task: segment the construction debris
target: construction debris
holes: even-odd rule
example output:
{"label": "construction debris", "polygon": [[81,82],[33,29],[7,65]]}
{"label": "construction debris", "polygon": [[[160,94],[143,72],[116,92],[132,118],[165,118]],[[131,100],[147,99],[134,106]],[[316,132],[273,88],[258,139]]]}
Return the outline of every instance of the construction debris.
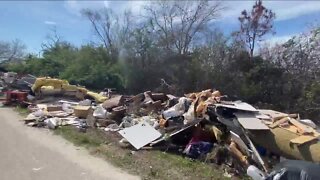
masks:
{"label": "construction debris", "polygon": [[[239,172],[247,173],[258,178],[266,177],[275,163],[271,163],[268,159],[277,159],[280,163],[280,157],[316,162],[320,162],[320,145],[319,141],[320,133],[312,120],[301,120],[298,114],[288,114],[272,110],[258,109],[247,103],[239,101],[230,101],[217,90],[209,89],[199,92],[187,94],[183,97],[177,97],[162,93],[147,91],[134,96],[116,95],[109,94],[108,97],[89,91],[83,87],[71,85],[65,80],[46,78],[37,78],[32,85],[30,94],[35,94],[34,100],[30,104],[29,108],[30,114],[23,120],[28,126],[45,127],[54,129],[64,125],[74,125],[82,132],[86,132],[86,129],[98,127],[107,131],[112,132],[123,137],[119,143],[121,147],[130,148],[130,144],[136,149],[152,149],[157,146],[165,146],[169,147],[176,146],[183,150],[179,152],[191,158],[198,159],[214,158],[215,162],[224,163],[235,168],[239,168]],[[227,149],[229,157],[220,158],[218,153],[213,157],[207,157],[211,153],[222,149]],[[56,98],[46,103],[36,103],[57,92],[62,98]],[[23,102],[27,101],[27,93],[16,92],[16,99]],[[5,82],[14,83],[14,78],[7,76]],[[13,90],[8,94],[13,97]],[[72,94],[75,99],[69,99]]]}

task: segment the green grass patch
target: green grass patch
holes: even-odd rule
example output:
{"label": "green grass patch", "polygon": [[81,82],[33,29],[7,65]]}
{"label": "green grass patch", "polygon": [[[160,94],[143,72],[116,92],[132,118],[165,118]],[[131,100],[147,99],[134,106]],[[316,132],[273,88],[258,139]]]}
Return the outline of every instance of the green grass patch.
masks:
{"label": "green grass patch", "polygon": [[161,160],[166,160],[170,167],[172,167],[176,170],[178,170],[183,174],[193,173],[196,177],[203,179],[229,179],[225,177],[224,177],[221,171],[221,170],[216,169],[214,165],[212,164],[205,163],[198,160],[194,160],[189,158],[174,154],[167,153],[160,151],[154,151],[155,157],[156,155],[156,160],[160,161]]}
{"label": "green grass patch", "polygon": [[147,150],[133,151],[133,149],[127,148],[122,148],[117,144],[117,140],[107,135],[104,131],[95,129],[88,129],[86,133],[79,132],[74,126],[64,126],[56,129],[54,133],[63,137],[76,145],[88,148],[92,154],[96,155],[105,159],[109,162],[131,173],[139,175],[143,179],[162,179],[160,180],[182,179],[229,179],[223,176],[223,172],[215,167],[213,164],[204,163],[196,160],[192,160],[179,155],[167,153],[157,150]]}
{"label": "green grass patch", "polygon": [[29,110],[25,107],[20,107],[22,106],[17,105],[15,109],[15,111],[17,111],[20,115],[25,116],[27,116],[29,114]]}
{"label": "green grass patch", "polygon": [[88,148],[91,147],[97,147],[103,143],[104,143],[105,137],[101,136],[103,135],[97,131],[91,130],[89,130],[85,133],[79,132],[78,129],[72,126],[60,126],[62,127],[58,127],[54,132],[55,134],[63,136],[64,138],[78,146],[84,146]]}

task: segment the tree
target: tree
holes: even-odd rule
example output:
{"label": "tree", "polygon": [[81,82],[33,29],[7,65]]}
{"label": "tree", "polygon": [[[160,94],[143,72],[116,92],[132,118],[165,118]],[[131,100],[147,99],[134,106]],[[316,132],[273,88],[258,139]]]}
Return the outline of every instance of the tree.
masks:
{"label": "tree", "polygon": [[130,28],[130,14],[129,12],[125,12],[123,22],[120,22],[118,15],[117,15],[109,8],[103,8],[105,9],[98,10],[94,10],[86,9],[82,10],[82,15],[84,16],[90,21],[95,33],[99,40],[104,46],[108,51],[113,58],[117,58],[118,57],[119,49],[120,49],[119,44],[124,37],[127,37],[123,33],[127,34]]}
{"label": "tree", "polygon": [[14,60],[19,60],[25,55],[24,51],[26,47],[20,40],[17,39],[11,42],[7,42],[3,41],[0,42],[0,62],[2,62],[2,63]]}
{"label": "tree", "polygon": [[271,10],[267,9],[262,3],[262,0],[257,0],[250,13],[245,10],[242,11],[240,17],[238,18],[240,22],[240,31],[238,32],[237,33],[241,39],[243,41],[246,43],[249,50],[250,55],[251,59],[252,59],[256,43],[258,41],[262,40],[262,37],[266,34],[272,32],[273,26],[273,21],[275,18],[275,13]]}
{"label": "tree", "polygon": [[54,27],[50,28],[50,32],[46,35],[46,42],[41,44],[42,50],[46,50],[54,48],[60,44],[61,43],[61,39],[62,39],[60,35],[58,34],[56,26],[52,26]]}
{"label": "tree", "polygon": [[216,2],[202,1],[158,1],[152,5],[145,7],[147,13],[147,17],[149,21],[154,28],[154,31],[158,32],[160,43],[159,45],[161,45],[168,50],[175,52],[179,54],[187,54],[196,38],[202,32],[203,32],[211,25],[212,21],[218,17],[219,13],[222,9],[221,4]]}

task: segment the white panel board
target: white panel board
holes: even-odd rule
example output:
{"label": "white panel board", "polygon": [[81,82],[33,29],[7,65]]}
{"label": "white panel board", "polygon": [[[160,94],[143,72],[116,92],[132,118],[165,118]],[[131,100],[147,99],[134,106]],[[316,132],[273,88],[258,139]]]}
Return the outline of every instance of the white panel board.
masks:
{"label": "white panel board", "polygon": [[254,114],[244,113],[235,113],[235,115],[240,124],[246,129],[253,130],[269,130],[268,126],[267,126],[260,120],[256,118]]}
{"label": "white panel board", "polygon": [[218,106],[234,109],[246,111],[250,111],[257,112],[258,110],[249,104],[244,102],[238,101],[234,101],[236,102],[229,102],[225,104],[223,103],[218,103],[214,105]]}
{"label": "white panel board", "polygon": [[230,131],[230,134],[232,139],[239,147],[242,151],[243,152],[244,152],[248,155],[250,155],[250,151],[248,147],[240,137],[240,136],[232,131]]}
{"label": "white panel board", "polygon": [[137,149],[139,149],[144,146],[157,139],[161,136],[161,134],[146,122],[141,122],[143,123],[140,123],[131,127],[118,131],[127,141]]}

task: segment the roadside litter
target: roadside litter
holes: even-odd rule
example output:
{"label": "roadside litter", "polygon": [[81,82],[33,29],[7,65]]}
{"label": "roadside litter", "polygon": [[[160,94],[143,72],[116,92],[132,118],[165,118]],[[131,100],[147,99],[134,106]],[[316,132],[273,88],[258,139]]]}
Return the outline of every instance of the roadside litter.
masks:
{"label": "roadside litter", "polygon": [[[172,95],[147,91],[134,96],[116,95],[105,95],[92,92],[83,87],[71,85],[65,80],[46,78],[37,78],[31,88],[34,98],[22,99],[28,102],[30,114],[23,120],[27,125],[37,127],[45,127],[56,130],[59,126],[72,125],[76,127],[82,132],[86,132],[86,128],[98,128],[118,135],[124,138],[118,143],[122,147],[138,150],[151,149],[158,147],[167,147],[165,151],[175,146],[179,154],[195,159],[199,159],[208,162],[223,163],[237,170],[238,173],[246,173],[255,179],[268,177],[269,173],[280,173],[272,169],[282,158],[313,162],[320,162],[320,147],[318,126],[312,120],[300,118],[299,114],[289,114],[272,110],[258,109],[247,103],[240,101],[232,101],[217,90],[209,89],[188,94],[183,97],[176,97]],[[39,101],[49,97],[56,97],[57,93],[61,96],[45,103],[39,103]]]}

